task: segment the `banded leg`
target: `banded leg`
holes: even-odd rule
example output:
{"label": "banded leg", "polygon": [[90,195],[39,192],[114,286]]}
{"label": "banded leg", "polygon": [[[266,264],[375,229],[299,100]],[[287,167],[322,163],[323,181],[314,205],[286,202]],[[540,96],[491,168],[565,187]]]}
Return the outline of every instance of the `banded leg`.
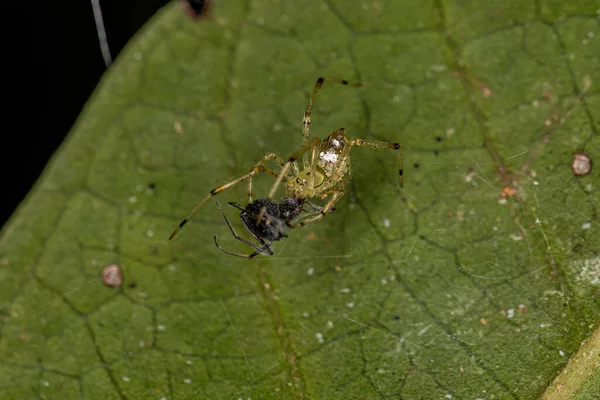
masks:
{"label": "banded leg", "polygon": [[[260,161],[256,163],[252,170],[257,169],[261,172],[277,177],[279,176],[279,173],[271,169],[264,166],[264,164],[270,160],[274,159],[278,163],[279,167],[283,167],[284,164],[283,157],[277,153],[272,152],[266,154]],[[249,203],[252,203],[253,199],[252,194],[252,176],[250,176],[248,183],[248,193]]]}
{"label": "banded leg", "polygon": [[217,241],[217,237],[214,235],[214,241],[217,248],[226,254],[248,259],[252,259],[254,257],[259,254],[272,255],[273,253],[270,245],[259,238],[255,236],[263,246],[259,246],[241,237],[237,234],[232,226],[228,220],[225,214],[220,205],[216,203],[226,222],[232,234],[235,239],[250,246],[256,250],[252,254],[246,255],[227,251],[220,247]]}
{"label": "banded leg", "polygon": [[[311,94],[308,105],[304,113],[303,122],[302,145],[307,146],[309,142],[308,140],[310,135],[311,129],[311,116],[313,108],[319,93],[323,86],[324,82],[328,82],[337,83],[345,85],[358,86],[362,85],[359,83],[352,83],[345,80],[333,78],[323,78],[321,77],[316,80],[315,86]],[[304,169],[308,169],[308,161],[305,157],[303,160]]]}
{"label": "banded leg", "polygon": [[266,163],[270,159],[278,157],[282,159],[281,157],[275,153],[267,153],[248,173],[240,177],[211,190],[209,194],[201,200],[183,220],[179,225],[172,233],[169,238],[170,241],[191,218],[198,210],[201,206],[205,204],[208,200],[221,192],[251,177],[259,172],[266,172],[264,167],[262,168],[262,164]]}
{"label": "banded leg", "polygon": [[399,174],[399,183],[401,188],[403,188],[403,167],[402,162],[401,147],[399,143],[388,142],[374,141],[369,141],[362,139],[358,138],[352,141],[351,146],[357,145],[355,146],[367,147],[377,149],[389,149],[397,151],[398,156],[399,168],[398,172]]}

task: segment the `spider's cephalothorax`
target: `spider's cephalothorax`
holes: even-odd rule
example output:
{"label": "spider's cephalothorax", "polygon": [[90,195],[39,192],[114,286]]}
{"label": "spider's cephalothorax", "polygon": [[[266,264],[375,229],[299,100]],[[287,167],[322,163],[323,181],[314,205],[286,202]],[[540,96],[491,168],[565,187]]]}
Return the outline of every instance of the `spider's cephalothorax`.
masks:
{"label": "spider's cephalothorax", "polygon": [[[248,205],[243,207],[234,203],[229,203],[241,210],[240,217],[244,226],[262,245],[256,245],[236,235],[228,221],[227,222],[235,238],[253,247],[256,251],[249,255],[225,253],[247,258],[252,258],[258,254],[272,255],[271,242],[286,237],[284,229],[303,226],[320,220],[328,213],[334,210],[336,202],[344,195],[344,183],[350,180],[350,150],[355,146],[377,149],[390,149],[397,152],[399,164],[399,184],[403,187],[402,159],[399,144],[394,142],[370,141],[358,138],[350,139],[343,128],[334,130],[323,140],[316,138],[310,139],[312,110],[317,97],[325,81],[349,85],[347,80],[318,78],[303,116],[302,147],[286,159],[277,153],[267,153],[247,174],[214,189],[203,199],[179,225],[171,235],[171,240],[205,202],[217,194],[245,180],[248,180]],[[276,178],[274,183],[267,197],[253,201],[252,190],[253,176],[261,172]],[[278,203],[273,200],[277,190],[283,182],[286,195]],[[307,199],[329,199],[323,206],[316,205]],[[275,170],[265,166],[270,159],[276,162]],[[301,171],[296,160],[303,156]],[[360,84],[349,84],[355,86]]]}

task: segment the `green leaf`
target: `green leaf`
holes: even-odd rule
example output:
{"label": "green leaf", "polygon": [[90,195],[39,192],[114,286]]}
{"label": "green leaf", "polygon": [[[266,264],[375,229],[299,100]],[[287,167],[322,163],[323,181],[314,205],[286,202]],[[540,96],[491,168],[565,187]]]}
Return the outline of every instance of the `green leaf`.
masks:
{"label": "green leaf", "polygon": [[[597,1],[481,2],[442,1],[296,2],[215,2],[210,17],[193,21],[175,4],[165,9],[135,39],[106,76],[69,137],[17,213],[3,229],[0,241],[0,397],[6,399],[41,398],[130,399],[366,399],[384,398],[533,399],[556,387],[552,382],[587,338],[588,346],[573,361],[588,378],[566,373],[569,392],[586,399],[598,395],[598,327],[600,312],[600,179],[597,165],[586,175],[574,176],[570,164],[575,153],[585,152],[596,164],[600,163],[600,36]],[[323,137],[343,125],[351,136],[402,143],[405,189],[397,188],[397,166],[393,152],[358,148],[352,151],[352,180],[336,211],[319,223],[290,231],[289,238],[274,244],[275,255],[248,261],[225,255],[214,247],[213,235],[230,251],[249,251],[234,239],[211,200],[172,242],[167,237],[192,207],[215,187],[247,172],[266,152],[294,153],[301,145],[301,115],[318,76],[337,77],[363,83],[360,88],[326,84],[316,104],[312,122],[314,136]],[[113,262],[123,269],[124,284],[116,290],[102,285],[101,270]],[[238,185],[213,200],[245,202],[246,185]],[[255,193],[264,197],[273,181],[269,176],[256,178]],[[225,210],[239,232],[244,231],[233,208]]]}

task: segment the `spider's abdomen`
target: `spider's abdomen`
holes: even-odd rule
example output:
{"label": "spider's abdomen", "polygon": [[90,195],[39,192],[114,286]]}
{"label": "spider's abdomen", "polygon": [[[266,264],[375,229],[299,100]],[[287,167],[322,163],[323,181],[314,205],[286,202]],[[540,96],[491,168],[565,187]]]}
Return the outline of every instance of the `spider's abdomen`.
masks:
{"label": "spider's abdomen", "polygon": [[348,139],[343,128],[341,128],[332,132],[323,142],[319,148],[319,151],[317,165],[323,172],[327,178],[336,178],[341,180],[348,171],[349,157],[347,151],[348,143]]}

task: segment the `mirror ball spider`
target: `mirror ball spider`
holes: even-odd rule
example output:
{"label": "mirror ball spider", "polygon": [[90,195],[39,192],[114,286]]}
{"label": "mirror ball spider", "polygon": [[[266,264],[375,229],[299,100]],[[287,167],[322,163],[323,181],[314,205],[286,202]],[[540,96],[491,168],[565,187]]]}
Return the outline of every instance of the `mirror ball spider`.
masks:
{"label": "mirror ball spider", "polygon": [[[313,138],[309,140],[311,129],[311,116],[313,107],[324,82],[330,82],[360,87],[360,83],[350,83],[346,80],[326,78],[318,78],[312,93],[302,121],[302,147],[286,159],[277,153],[269,152],[245,174],[214,189],[198,203],[173,232],[170,236],[170,241],[191,218],[203,204],[216,195],[246,180],[248,181],[248,203],[245,207],[230,201],[230,205],[240,210],[240,219],[245,228],[259,243],[258,245],[238,236],[218,203],[217,204],[234,238],[253,248],[254,252],[248,255],[229,252],[220,247],[215,236],[214,240],[217,247],[226,254],[251,259],[259,254],[273,255],[272,243],[286,237],[285,229],[300,227],[319,221],[327,214],[335,210],[335,204],[344,194],[344,186],[351,178],[350,160],[349,153],[354,146],[395,150],[398,156],[399,168],[399,185],[403,187],[402,157],[399,143],[363,140],[359,138],[352,139],[347,136],[344,128],[334,130],[325,139]],[[267,197],[253,200],[252,180],[255,175],[261,172],[273,176],[275,180]],[[284,184],[285,196],[278,201],[273,198],[280,184]],[[311,202],[312,198],[329,199],[324,206],[319,206]],[[277,165],[275,170],[264,165],[272,159]],[[299,167],[297,160],[302,157],[302,171]]]}

